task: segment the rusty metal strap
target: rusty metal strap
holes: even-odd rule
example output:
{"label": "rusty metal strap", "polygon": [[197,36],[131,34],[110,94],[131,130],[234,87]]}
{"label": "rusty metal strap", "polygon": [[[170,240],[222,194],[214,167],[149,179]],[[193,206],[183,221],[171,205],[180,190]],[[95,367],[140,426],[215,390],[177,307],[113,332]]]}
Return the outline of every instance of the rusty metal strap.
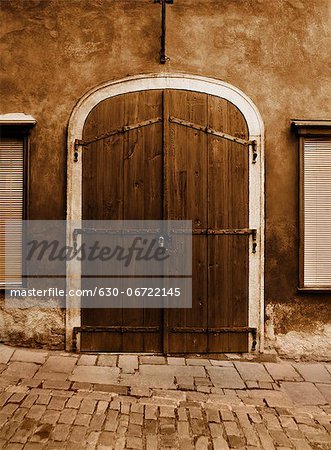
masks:
{"label": "rusty metal strap", "polygon": [[192,232],[193,235],[252,235],[256,235],[257,230],[255,229],[241,228],[243,229],[193,229]]}
{"label": "rusty metal strap", "polygon": [[257,331],[256,328],[248,327],[233,327],[211,328],[207,328],[181,327],[174,327],[170,328],[171,333],[172,332],[179,333],[204,333],[213,334],[236,333],[253,333]]}
{"label": "rusty metal strap", "polygon": [[231,141],[245,146],[254,145],[254,141],[247,140],[233,136],[223,132],[219,131],[218,131],[207,126],[198,125],[198,124],[181,119],[171,116],[169,118],[169,122],[184,126],[190,128],[212,135],[216,137],[223,138]]}
{"label": "rusty metal strap", "polygon": [[162,122],[162,117],[158,117],[151,119],[147,120],[137,123],[129,125],[124,126],[120,128],[110,131],[94,137],[94,138],[86,141],[80,140],[76,140],[75,143],[76,146],[86,146],[93,143],[110,137],[119,134],[123,134],[130,131],[134,130],[151,125],[153,124]]}

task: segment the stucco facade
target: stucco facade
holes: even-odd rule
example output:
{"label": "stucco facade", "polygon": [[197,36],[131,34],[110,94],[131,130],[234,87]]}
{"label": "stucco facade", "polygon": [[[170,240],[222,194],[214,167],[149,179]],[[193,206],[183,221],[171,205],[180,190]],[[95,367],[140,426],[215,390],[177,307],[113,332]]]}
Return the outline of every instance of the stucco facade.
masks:
{"label": "stucco facade", "polygon": [[[218,79],[237,87],[247,95],[257,106],[265,125],[265,196],[266,200],[265,281],[266,348],[275,348],[281,354],[298,357],[325,359],[329,356],[331,333],[331,295],[324,293],[298,293],[298,139],[290,127],[290,118],[323,119],[330,117],[330,85],[329,58],[330,2],[326,0],[231,0],[176,0],[168,7],[167,26],[167,56],[171,59],[164,65],[159,64],[160,6],[149,0],[28,0],[1,1],[2,42],[1,113],[25,112],[38,121],[31,133],[31,169],[29,192],[29,219],[66,219],[66,171],[67,159],[66,136],[69,117],[75,105],[86,92],[103,83],[139,74],[156,73],[187,73]],[[11,311],[3,310],[0,314],[0,337],[4,342],[63,348],[65,332],[65,310]]]}

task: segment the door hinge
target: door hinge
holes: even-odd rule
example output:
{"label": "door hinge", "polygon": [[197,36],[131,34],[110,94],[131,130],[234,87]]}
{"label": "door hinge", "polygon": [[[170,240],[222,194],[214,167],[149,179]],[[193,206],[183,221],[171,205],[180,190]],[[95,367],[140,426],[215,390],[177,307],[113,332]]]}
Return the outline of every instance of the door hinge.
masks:
{"label": "door hinge", "polygon": [[84,141],[77,139],[76,138],[74,145],[74,157],[73,161],[76,162],[78,162],[79,150],[79,149],[84,143]]}
{"label": "door hinge", "polygon": [[256,253],[257,249],[257,231],[258,230],[254,229],[252,231],[252,253]]}
{"label": "door hinge", "polygon": [[251,144],[252,150],[252,162],[254,165],[257,161],[258,156],[257,147],[257,142],[256,140],[252,140],[250,144]]}

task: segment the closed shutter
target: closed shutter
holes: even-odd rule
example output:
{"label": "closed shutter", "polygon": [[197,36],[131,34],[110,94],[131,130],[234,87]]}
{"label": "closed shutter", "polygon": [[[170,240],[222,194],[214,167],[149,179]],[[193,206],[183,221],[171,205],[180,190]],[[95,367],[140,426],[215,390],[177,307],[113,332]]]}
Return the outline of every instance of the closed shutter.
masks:
{"label": "closed shutter", "polygon": [[0,140],[0,286],[20,285],[22,280],[22,229],[23,207],[23,178],[24,174],[23,147],[23,139],[8,139]]}
{"label": "closed shutter", "polygon": [[305,138],[303,146],[303,168],[304,172],[303,176],[304,214],[304,287],[331,287],[331,139]]}

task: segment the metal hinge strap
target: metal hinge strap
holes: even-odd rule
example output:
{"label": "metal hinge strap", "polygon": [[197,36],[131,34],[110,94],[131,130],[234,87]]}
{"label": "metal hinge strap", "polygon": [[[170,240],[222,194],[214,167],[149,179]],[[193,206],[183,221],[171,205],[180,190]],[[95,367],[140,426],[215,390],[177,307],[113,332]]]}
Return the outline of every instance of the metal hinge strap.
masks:
{"label": "metal hinge strap", "polygon": [[198,124],[181,119],[171,116],[169,118],[169,122],[174,123],[198,130],[214,136],[226,139],[236,143],[238,143],[245,146],[253,145],[253,141],[247,140],[237,137],[231,135],[214,129],[207,126],[198,125]]}
{"label": "metal hinge strap", "polygon": [[162,122],[162,117],[158,117],[151,119],[147,120],[137,123],[129,125],[124,126],[119,128],[102,134],[97,136],[92,139],[85,141],[79,141],[77,140],[81,146],[86,146],[93,143],[107,138],[113,136],[117,134],[121,134],[137,129],[151,125],[157,123]]}
{"label": "metal hinge strap", "polygon": [[[240,229],[193,229],[192,232],[193,235],[255,235],[256,233],[256,229],[242,228]],[[177,230],[174,230],[175,234]]]}

